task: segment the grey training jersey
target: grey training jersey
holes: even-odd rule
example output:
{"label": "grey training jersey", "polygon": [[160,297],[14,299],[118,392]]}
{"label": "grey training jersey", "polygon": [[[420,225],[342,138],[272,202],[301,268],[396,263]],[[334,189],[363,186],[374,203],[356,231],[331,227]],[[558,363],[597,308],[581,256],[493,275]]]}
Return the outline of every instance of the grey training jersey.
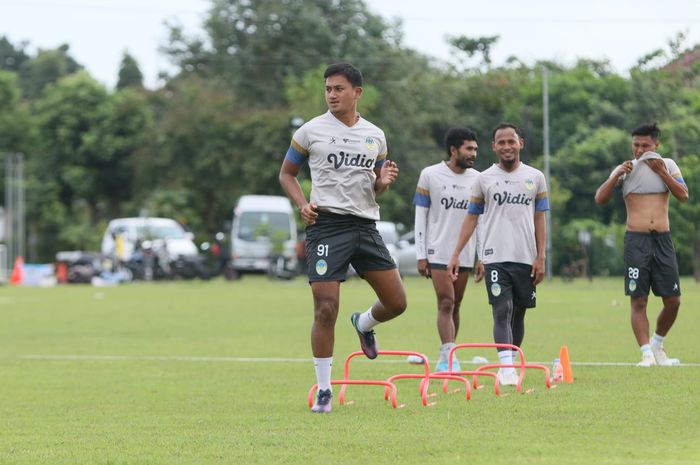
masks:
{"label": "grey training jersey", "polygon": [[517,169],[511,172],[504,171],[497,163],[481,173],[472,187],[472,194],[468,213],[473,214],[481,214],[479,221],[481,229],[481,259],[484,264],[510,262],[532,265],[537,255],[534,220],[535,212],[549,210],[549,204],[545,178],[542,172],[521,162]]}
{"label": "grey training jersey", "polygon": [[[415,218],[415,240],[417,252],[417,259],[427,259],[430,263],[443,264],[448,264],[457,242],[462,225],[466,216],[472,185],[480,173],[476,170],[471,168],[460,174],[452,171],[445,161],[425,168],[421,172],[413,202],[416,207]],[[477,241],[476,233],[469,241],[460,255],[460,266],[473,267]]]}
{"label": "grey training jersey", "polygon": [[360,117],[352,127],[347,127],[329,111],[306,123],[297,130],[293,137],[286,158],[299,165],[308,160],[312,181],[311,202],[317,204],[320,209],[339,214],[348,214],[379,221],[379,207],[375,199],[374,185],[376,178],[374,167],[381,167],[387,155],[386,139],[383,131],[373,124]]}
{"label": "grey training jersey", "polygon": [[[668,192],[668,188],[660,176],[651,169],[643,160],[652,159],[662,159],[670,175],[683,184],[683,182],[680,170],[676,163],[671,158],[663,158],[655,152],[647,152],[638,159],[632,160],[633,168],[629,174],[626,173],[620,177],[619,181],[622,185],[623,198],[632,193],[637,194],[663,193]],[[615,170],[613,170],[612,176]]]}

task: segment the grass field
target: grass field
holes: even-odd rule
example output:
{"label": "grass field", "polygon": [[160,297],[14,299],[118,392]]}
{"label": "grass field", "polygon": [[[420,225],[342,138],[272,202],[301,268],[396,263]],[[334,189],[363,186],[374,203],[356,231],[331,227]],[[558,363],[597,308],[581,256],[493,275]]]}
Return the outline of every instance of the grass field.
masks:
{"label": "grass field", "polygon": [[[330,415],[311,415],[306,404],[306,393],[315,381],[310,356],[311,297],[306,281],[274,282],[262,277],[248,277],[236,282],[219,281],[139,284],[110,288],[67,286],[45,289],[0,287],[0,464],[459,464],[700,464],[700,356],[696,339],[700,333],[700,286],[689,279],[682,280],[683,296],[680,316],[666,343],[670,356],[681,358],[685,366],[641,368],[614,362],[636,363],[640,356],[630,329],[628,303],[622,294],[622,278],[564,283],[556,279],[538,287],[538,308],[527,314],[524,350],[528,360],[552,363],[563,343],[569,346],[576,382],[547,391],[540,372],[528,372],[525,382],[529,394],[517,394],[509,387],[497,398],[489,381],[466,402],[463,392],[443,394],[437,382],[430,386],[435,406],[422,407],[415,380],[398,380],[400,409],[392,409],[379,387],[349,386],[347,396],[353,403],[341,406],[336,402]],[[435,327],[434,295],[429,280],[408,278],[409,310],[397,320],[376,328],[381,349],[419,350],[434,360],[439,344]],[[350,312],[366,309],[372,301],[369,285],[354,279],[342,286],[341,313],[337,327],[334,378],[341,378],[344,356],[360,347],[349,323]],[[482,284],[470,286],[463,307],[459,342],[491,342],[491,318]],[[392,374],[419,370],[401,358],[381,357],[375,361],[357,360],[352,377],[386,378]],[[495,360],[495,353],[483,349],[463,352],[462,360],[477,354]],[[661,302],[653,297],[650,311],[652,326]]]}

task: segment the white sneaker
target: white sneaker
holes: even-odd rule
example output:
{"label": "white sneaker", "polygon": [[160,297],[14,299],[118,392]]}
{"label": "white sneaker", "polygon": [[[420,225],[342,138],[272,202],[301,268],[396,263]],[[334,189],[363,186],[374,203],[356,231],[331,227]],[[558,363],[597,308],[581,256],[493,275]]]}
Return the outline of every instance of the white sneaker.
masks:
{"label": "white sneaker", "polygon": [[643,356],[642,360],[636,365],[639,367],[645,367],[656,366],[657,364],[656,360],[653,355],[645,355],[647,356]]}
{"label": "white sneaker", "polygon": [[673,358],[669,358],[665,352],[663,345],[651,344],[651,349],[655,359],[656,364],[663,366],[672,366],[680,364],[680,360]]}
{"label": "white sneaker", "polygon": [[516,370],[510,369],[512,370],[504,369],[499,369],[498,376],[499,380],[499,384],[503,386],[516,386],[518,383],[519,377]]}

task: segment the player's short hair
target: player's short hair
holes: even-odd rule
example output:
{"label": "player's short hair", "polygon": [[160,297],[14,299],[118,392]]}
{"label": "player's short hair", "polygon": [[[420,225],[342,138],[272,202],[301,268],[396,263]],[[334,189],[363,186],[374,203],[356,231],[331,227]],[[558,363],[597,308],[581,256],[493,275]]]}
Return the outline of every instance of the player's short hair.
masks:
{"label": "player's short hair", "polygon": [[518,127],[513,124],[505,122],[498,124],[494,129],[492,133],[492,141],[495,141],[495,136],[497,132],[498,131],[502,129],[510,128],[514,130],[519,138],[523,138]]}
{"label": "player's short hair", "polygon": [[359,69],[349,63],[336,63],[328,66],[324,73],[323,77],[326,79],[331,76],[338,75],[344,76],[350,83],[354,87],[361,87],[363,84],[363,76]]}
{"label": "player's short hair", "polygon": [[641,125],[634,129],[631,133],[632,136],[650,136],[653,140],[657,140],[660,136],[661,131],[656,122],[649,123],[645,123]]}
{"label": "player's short hair", "polygon": [[451,147],[456,147],[454,148],[459,149],[465,141],[471,141],[478,142],[477,134],[472,130],[465,128],[450,128],[446,133],[444,139],[444,145],[449,159],[451,155],[450,151]]}

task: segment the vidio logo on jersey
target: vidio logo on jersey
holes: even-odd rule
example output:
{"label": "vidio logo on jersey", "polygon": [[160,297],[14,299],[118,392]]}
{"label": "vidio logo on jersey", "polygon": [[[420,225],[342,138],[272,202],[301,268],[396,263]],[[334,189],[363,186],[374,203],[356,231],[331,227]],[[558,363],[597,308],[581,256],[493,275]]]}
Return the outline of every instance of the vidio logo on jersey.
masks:
{"label": "vidio logo on jersey", "polygon": [[343,166],[367,168],[371,168],[374,166],[375,158],[368,158],[366,154],[357,154],[353,156],[353,154],[347,154],[341,150],[339,154],[331,153],[327,155],[327,161],[333,165],[336,170]]}
{"label": "vidio logo on jersey", "polygon": [[447,197],[442,197],[440,200],[441,205],[447,210],[451,208],[457,209],[461,209],[465,210],[468,209],[469,201],[466,199],[458,200],[453,197],[445,198]]}

